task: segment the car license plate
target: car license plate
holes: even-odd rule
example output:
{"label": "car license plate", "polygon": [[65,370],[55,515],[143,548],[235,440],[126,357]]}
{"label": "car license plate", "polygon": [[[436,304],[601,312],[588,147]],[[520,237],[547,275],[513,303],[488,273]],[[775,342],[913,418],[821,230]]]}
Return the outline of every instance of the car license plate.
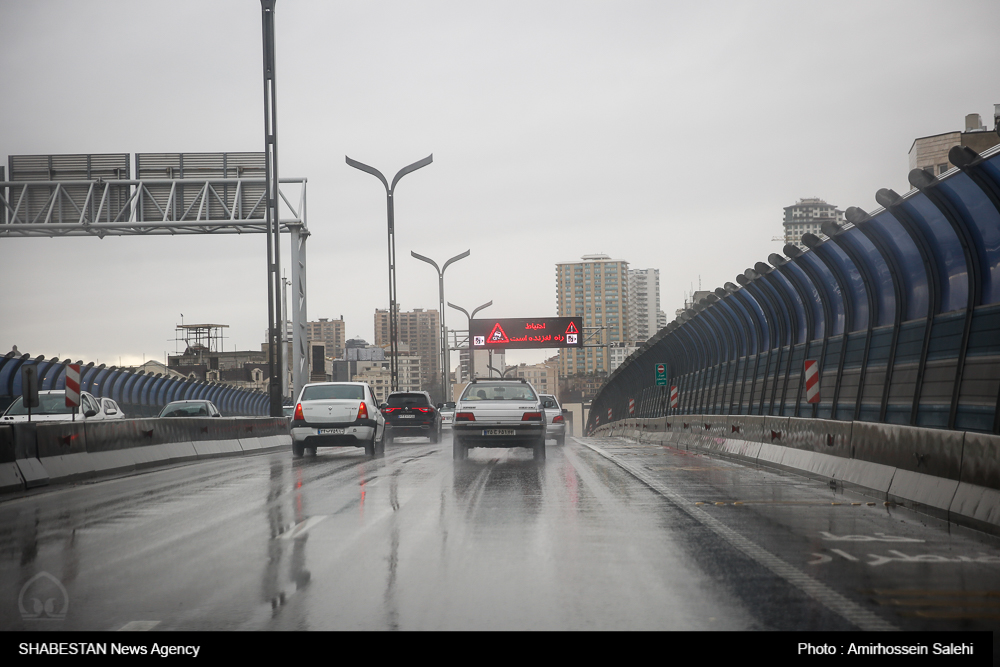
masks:
{"label": "car license plate", "polygon": [[512,436],[516,433],[514,429],[486,429],[482,432],[484,436]]}
{"label": "car license plate", "polygon": [[318,429],[318,435],[329,435],[344,434],[346,429],[342,428],[328,428],[326,429]]}
{"label": "car license plate", "polygon": [[411,419],[415,418],[415,415],[409,414],[402,414],[397,416],[400,418],[403,419]]}

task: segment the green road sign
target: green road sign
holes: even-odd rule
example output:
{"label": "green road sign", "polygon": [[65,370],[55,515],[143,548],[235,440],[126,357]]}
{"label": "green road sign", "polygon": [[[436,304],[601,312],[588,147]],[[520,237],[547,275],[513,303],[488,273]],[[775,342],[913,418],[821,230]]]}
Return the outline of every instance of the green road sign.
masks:
{"label": "green road sign", "polygon": [[658,363],[654,365],[655,375],[655,384],[658,386],[665,386],[667,383],[667,371],[666,364],[662,363]]}

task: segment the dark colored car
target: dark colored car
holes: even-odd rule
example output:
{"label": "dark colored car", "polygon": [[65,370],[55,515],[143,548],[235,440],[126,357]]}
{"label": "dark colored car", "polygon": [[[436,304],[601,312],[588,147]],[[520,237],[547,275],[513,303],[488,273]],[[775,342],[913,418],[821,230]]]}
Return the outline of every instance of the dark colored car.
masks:
{"label": "dark colored car", "polygon": [[432,444],[441,440],[442,422],[440,414],[431,401],[428,392],[392,392],[382,406],[381,411],[385,419],[386,443],[391,442],[394,437],[427,436]]}

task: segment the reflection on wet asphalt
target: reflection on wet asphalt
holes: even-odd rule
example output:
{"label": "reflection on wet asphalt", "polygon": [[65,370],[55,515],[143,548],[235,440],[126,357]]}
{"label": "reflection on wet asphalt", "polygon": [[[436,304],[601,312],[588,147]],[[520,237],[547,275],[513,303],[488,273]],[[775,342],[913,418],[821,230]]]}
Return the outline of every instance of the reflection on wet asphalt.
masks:
{"label": "reflection on wet asphalt", "polygon": [[0,501],[0,629],[114,630],[131,625],[165,630],[267,630],[643,629],[698,630],[996,629],[1000,622],[1000,543],[993,538],[825,486],[820,482],[667,448],[612,439],[568,439],[566,446],[549,445],[547,462],[535,463],[529,450],[473,450],[466,461],[452,462],[450,438],[434,446],[416,437],[388,447],[384,460],[366,460],[361,450],[320,450],[318,456],[294,460],[289,452],[216,460]]}

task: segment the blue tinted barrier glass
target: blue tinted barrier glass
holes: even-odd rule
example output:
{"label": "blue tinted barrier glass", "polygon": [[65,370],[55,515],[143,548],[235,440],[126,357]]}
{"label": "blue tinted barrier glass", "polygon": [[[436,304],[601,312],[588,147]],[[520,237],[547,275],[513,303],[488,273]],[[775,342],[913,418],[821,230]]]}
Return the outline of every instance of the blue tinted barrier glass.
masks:
{"label": "blue tinted barrier glass", "polygon": [[822,290],[830,307],[832,320],[830,329],[825,333],[829,336],[840,335],[844,332],[845,303],[835,276],[816,254],[808,250],[800,256],[799,260],[809,266],[818,277],[819,283],[817,287]]}
{"label": "blue tinted barrier glass", "polygon": [[752,329],[746,321],[746,314],[737,310],[738,306],[733,306],[733,299],[721,299],[715,306],[725,309],[732,319],[734,324],[737,328],[736,335],[736,341],[737,345],[736,354],[737,357],[748,355],[748,350],[753,348],[755,344],[755,334]]}
{"label": "blue tinted barrier glass", "polygon": [[928,277],[919,250],[911,236],[891,213],[885,211],[863,224],[869,225],[887,247],[894,255],[899,269],[902,273],[903,284],[901,291],[905,296],[906,307],[903,316],[904,321],[928,317],[929,299]]}
{"label": "blue tinted barrier glass", "polygon": [[834,243],[827,242],[815,249],[836,266],[846,281],[846,288],[850,294],[850,302],[853,308],[852,317],[852,331],[858,331],[867,329],[868,323],[868,309],[867,294],[861,273],[847,254]]}
{"label": "blue tinted barrier glass", "polygon": [[773,271],[768,275],[772,276],[775,282],[783,291],[791,303],[794,310],[794,319],[796,324],[792,342],[796,344],[805,342],[807,336],[806,325],[806,312],[805,307],[800,298],[798,293],[790,281],[780,271]]}
{"label": "blue tinted barrier glass", "polygon": [[1000,213],[979,187],[965,173],[958,173],[939,183],[938,189],[944,193],[962,216],[974,238],[981,265],[984,271],[982,289],[982,301],[984,305],[1000,301]]}
{"label": "blue tinted barrier glass", "polygon": [[781,267],[782,272],[787,271],[802,291],[812,313],[813,319],[813,328],[812,338],[818,339],[823,337],[825,324],[825,318],[822,303],[822,295],[804,270],[793,262],[788,262]]}
{"label": "blue tinted barrier glass", "polygon": [[770,338],[768,324],[762,310],[757,302],[747,290],[741,289],[733,294],[737,303],[742,306],[751,327],[757,326],[760,330],[756,332],[755,348],[751,351],[752,355],[767,349],[769,344]]}
{"label": "blue tinted barrier glass", "polygon": [[893,324],[895,315],[895,296],[891,271],[889,266],[873,243],[857,228],[852,228],[837,238],[846,244],[865,262],[869,272],[875,282],[872,287],[877,303],[878,316],[874,326],[881,326]]}
{"label": "blue tinted barrier glass", "polygon": [[959,239],[950,224],[935,206],[921,193],[905,200],[902,205],[915,220],[922,233],[927,237],[940,273],[941,287],[941,312],[947,312],[965,308],[968,300],[968,280],[964,254]]}

